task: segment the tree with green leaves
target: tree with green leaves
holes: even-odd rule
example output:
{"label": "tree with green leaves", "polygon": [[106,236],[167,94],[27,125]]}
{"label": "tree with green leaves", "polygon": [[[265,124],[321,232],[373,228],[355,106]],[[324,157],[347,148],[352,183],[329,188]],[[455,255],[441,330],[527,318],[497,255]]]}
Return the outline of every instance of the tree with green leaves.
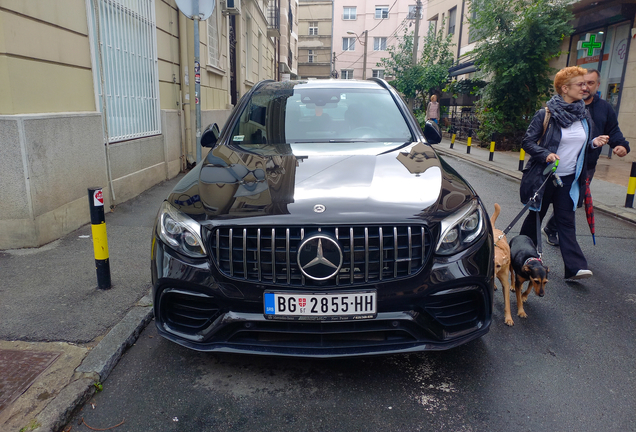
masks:
{"label": "tree with green leaves", "polygon": [[448,70],[453,62],[453,53],[450,48],[452,36],[443,37],[443,25],[438,33],[429,32],[423,38],[423,43],[420,58],[416,64],[412,63],[413,43],[413,33],[409,33],[405,30],[404,35],[398,38],[398,44],[387,48],[389,56],[381,60],[377,65],[385,68],[385,74],[396,78],[390,82],[405,98],[411,100],[420,97],[424,105],[426,95],[432,90],[441,88],[448,79]]}
{"label": "tree with green leaves", "polygon": [[556,70],[550,66],[549,61],[561,55],[561,42],[572,33],[573,29],[569,23],[573,17],[568,7],[570,0],[471,0],[470,8],[473,18],[469,20],[471,31],[481,37],[472,54],[481,77],[489,83],[479,91],[480,99],[476,104],[477,117],[480,121],[479,138],[483,141],[489,141],[493,132],[502,134],[514,142],[519,143],[535,111],[550,97],[552,90],[552,77]]}

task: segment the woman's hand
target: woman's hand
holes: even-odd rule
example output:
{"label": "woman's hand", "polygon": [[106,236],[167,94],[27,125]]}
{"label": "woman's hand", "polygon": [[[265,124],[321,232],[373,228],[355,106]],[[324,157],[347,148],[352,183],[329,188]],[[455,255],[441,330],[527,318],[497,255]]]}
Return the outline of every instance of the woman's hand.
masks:
{"label": "woman's hand", "polygon": [[607,135],[601,135],[595,138],[594,137],[593,143],[595,147],[601,147],[609,142],[609,136]]}
{"label": "woman's hand", "polygon": [[620,157],[624,157],[627,153],[627,151],[625,147],[623,146],[617,146],[613,149],[613,153]]}
{"label": "woman's hand", "polygon": [[547,157],[546,160],[547,163],[551,163],[555,161],[556,160],[560,159],[558,155],[554,153],[550,153]]}

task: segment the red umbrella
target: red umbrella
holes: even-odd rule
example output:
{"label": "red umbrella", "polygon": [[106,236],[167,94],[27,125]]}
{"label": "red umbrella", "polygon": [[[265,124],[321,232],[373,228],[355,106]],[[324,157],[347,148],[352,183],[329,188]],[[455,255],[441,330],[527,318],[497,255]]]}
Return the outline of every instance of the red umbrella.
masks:
{"label": "red umbrella", "polygon": [[590,188],[590,181],[589,176],[586,180],[586,184],[585,188],[584,197],[585,209],[587,221],[590,228],[590,231],[592,235],[594,245],[596,244],[595,239],[595,221],[593,203]]}

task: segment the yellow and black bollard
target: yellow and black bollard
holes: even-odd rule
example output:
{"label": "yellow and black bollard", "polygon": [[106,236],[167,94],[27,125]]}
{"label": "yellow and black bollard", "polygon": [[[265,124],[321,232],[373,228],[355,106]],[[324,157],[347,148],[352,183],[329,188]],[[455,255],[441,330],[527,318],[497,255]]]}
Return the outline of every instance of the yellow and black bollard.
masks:
{"label": "yellow and black bollard", "polygon": [[92,234],[98,286],[99,289],[109,289],[111,285],[108,244],[104,212],[104,204],[102,188],[96,187],[88,188],[88,195],[92,228]]}
{"label": "yellow and black bollard", "polygon": [[450,148],[451,149],[453,149],[456,137],[456,134],[454,130],[453,131],[451,139]]}
{"label": "yellow and black bollard", "polygon": [[492,136],[491,140],[490,147],[489,161],[493,161],[495,148],[495,133],[493,133]]}
{"label": "yellow and black bollard", "polygon": [[523,171],[524,165],[525,156],[525,152],[524,149],[520,149],[520,155],[518,169],[519,171]]}
{"label": "yellow and black bollard", "polygon": [[467,148],[466,153],[469,154],[470,154],[472,139],[472,130],[470,130],[468,131],[467,144]]}
{"label": "yellow and black bollard", "polygon": [[636,190],[636,162],[632,162],[632,165],[630,174],[630,178],[628,183],[627,194],[625,203],[625,207],[633,208],[634,201],[634,197]]}

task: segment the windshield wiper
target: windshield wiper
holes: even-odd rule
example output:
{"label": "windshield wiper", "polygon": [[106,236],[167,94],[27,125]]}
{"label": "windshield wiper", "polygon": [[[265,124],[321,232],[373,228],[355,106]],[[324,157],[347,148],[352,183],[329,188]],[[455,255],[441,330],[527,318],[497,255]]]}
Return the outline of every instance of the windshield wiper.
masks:
{"label": "windshield wiper", "polygon": [[410,144],[411,144],[415,141],[408,141],[401,144],[394,148],[387,150],[384,152],[380,153],[380,155],[390,153],[400,149],[409,145]]}

